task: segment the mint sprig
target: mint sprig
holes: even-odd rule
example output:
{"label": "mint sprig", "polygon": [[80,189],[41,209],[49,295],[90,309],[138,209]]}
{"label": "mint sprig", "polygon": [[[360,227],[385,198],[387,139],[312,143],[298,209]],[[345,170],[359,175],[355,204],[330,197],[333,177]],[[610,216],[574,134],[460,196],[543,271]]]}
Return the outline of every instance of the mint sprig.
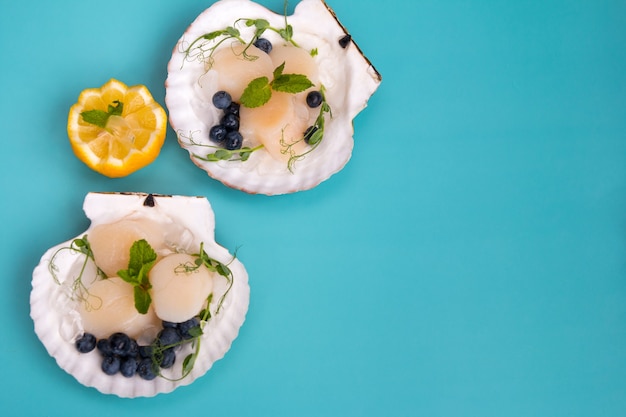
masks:
{"label": "mint sprig", "polygon": [[114,100],[111,105],[110,103],[108,106],[107,112],[98,109],[88,110],[81,112],[80,114],[83,120],[88,123],[95,125],[104,129],[110,116],[116,115],[117,116],[121,116],[123,111],[123,103],[118,100]]}
{"label": "mint sprig", "polygon": [[146,314],[151,303],[151,297],[149,292],[151,285],[149,281],[148,274],[157,259],[157,254],[144,238],[133,243],[130,249],[130,258],[127,270],[121,270],[117,272],[118,276],[133,286],[135,307],[140,314]]}
{"label": "mint sprig", "polygon": [[305,74],[283,74],[285,64],[284,62],[273,71],[273,78],[270,82],[269,78],[264,76],[253,79],[244,90],[240,100],[240,104],[246,107],[251,108],[259,107],[265,104],[271,99],[272,91],[282,92],[295,94],[306,90],[314,85]]}

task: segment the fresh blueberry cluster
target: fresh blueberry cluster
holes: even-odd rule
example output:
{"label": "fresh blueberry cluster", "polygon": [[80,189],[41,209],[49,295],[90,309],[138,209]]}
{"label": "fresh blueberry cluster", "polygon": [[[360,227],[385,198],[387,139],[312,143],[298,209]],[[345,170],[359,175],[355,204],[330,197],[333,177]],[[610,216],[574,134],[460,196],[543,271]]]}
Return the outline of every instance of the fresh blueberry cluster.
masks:
{"label": "fresh blueberry cluster", "polygon": [[[239,131],[240,123],[240,104],[233,101],[231,95],[225,91],[217,91],[212,98],[212,102],[217,109],[223,110],[223,115],[219,124],[213,126],[209,132],[209,139],[213,142],[229,150],[234,150],[241,149],[243,142],[243,138]],[[318,107],[324,102],[324,95],[319,91],[310,91],[306,97],[307,106],[313,109]],[[268,54],[272,51],[273,46],[271,42],[265,38],[258,38],[253,45]],[[316,125],[311,125],[304,133],[304,139],[307,144],[313,144],[311,140],[320,128]]]}
{"label": "fresh blueberry cluster", "polygon": [[182,323],[162,322],[163,327],[153,342],[149,345],[138,345],[136,340],[121,332],[117,332],[104,339],[97,340],[93,334],[85,333],[75,342],[76,349],[81,353],[87,353],[97,349],[102,358],[101,369],[106,375],[113,375],[120,373],[125,377],[129,378],[137,375],[145,380],[154,380],[159,374],[161,369],[171,368],[176,360],[176,352],[180,346],[187,343],[200,334],[200,320],[195,317]]}
{"label": "fresh blueberry cluster", "polygon": [[229,150],[234,150],[242,148],[243,138],[239,131],[240,121],[240,104],[233,102],[229,93],[225,91],[219,91],[213,95],[212,101],[216,108],[223,110],[223,115],[219,123],[211,128],[209,132],[209,136],[210,140],[220,145]]}

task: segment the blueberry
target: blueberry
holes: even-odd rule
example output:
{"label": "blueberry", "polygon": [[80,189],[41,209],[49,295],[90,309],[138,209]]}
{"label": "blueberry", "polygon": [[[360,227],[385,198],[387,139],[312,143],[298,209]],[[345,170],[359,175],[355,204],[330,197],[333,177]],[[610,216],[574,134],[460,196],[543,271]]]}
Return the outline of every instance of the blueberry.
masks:
{"label": "blueberry", "polygon": [[265,38],[259,38],[254,42],[254,46],[255,46],[266,53],[270,53],[272,49],[272,45],[270,41]]}
{"label": "blueberry", "polygon": [[157,337],[158,344],[161,346],[171,346],[179,344],[181,342],[182,338],[180,334],[177,329],[173,328],[163,328],[159,333]]}
{"label": "blueberry", "polygon": [[226,113],[222,118],[220,122],[221,125],[225,127],[227,131],[235,131],[239,130],[240,123],[239,118],[238,116],[232,113]]}
{"label": "blueberry", "polygon": [[108,339],[101,339],[97,341],[97,348],[101,355],[106,357],[107,356],[111,356],[112,354],[111,347]]}
{"label": "blueberry", "polygon": [[196,317],[194,317],[184,322],[178,324],[178,328],[181,335],[184,340],[188,340],[190,339],[194,337],[189,333],[190,330],[194,328],[198,328],[199,330],[200,323],[199,319]]}
{"label": "blueberry", "polygon": [[212,101],[216,108],[221,109],[225,109],[229,107],[232,101],[230,94],[224,91],[219,91],[214,94]]}
{"label": "blueberry", "polygon": [[237,131],[231,131],[227,133],[224,144],[225,148],[229,150],[234,150],[239,149],[242,147],[243,139],[242,135]]}
{"label": "blueberry", "polygon": [[240,114],[240,104],[236,102],[232,102],[230,106],[223,111],[228,114],[233,114],[237,116],[241,115]]}
{"label": "blueberry", "polygon": [[152,358],[143,358],[138,364],[137,369],[137,373],[142,379],[147,380],[151,380],[155,379],[158,373],[158,368],[157,370],[153,362]]}
{"label": "blueberry", "polygon": [[77,339],[75,343],[77,350],[81,353],[87,353],[95,349],[96,345],[96,339],[94,335],[89,333],[86,333],[78,339]]}
{"label": "blueberry", "polygon": [[143,358],[151,358],[153,354],[154,350],[153,346],[152,345],[149,345],[145,346],[138,346],[138,352],[140,357]]}
{"label": "blueberry", "polygon": [[117,373],[120,369],[121,361],[119,357],[115,356],[105,356],[102,361],[101,368],[104,373],[108,375],[113,375]]}
{"label": "blueberry", "polygon": [[111,351],[112,355],[124,356],[128,355],[132,347],[132,343],[130,337],[123,333],[119,332],[113,334],[108,338]]}
{"label": "blueberry", "polygon": [[307,105],[311,108],[315,108],[321,105],[323,98],[322,94],[318,91],[312,91],[307,94],[306,101]]}
{"label": "blueberry", "polygon": [[137,371],[139,361],[134,357],[129,357],[122,360],[120,367],[120,373],[125,377],[129,378],[135,375]]}
{"label": "blueberry", "polygon": [[312,126],[308,127],[304,134],[304,139],[307,144],[309,144],[314,134],[318,131],[318,127],[316,126]]}
{"label": "blueberry", "polygon": [[167,321],[162,321],[162,327],[165,328],[176,328],[178,324],[178,323]]}
{"label": "blueberry", "polygon": [[173,366],[175,362],[176,356],[174,349],[170,348],[171,349],[167,349],[162,352],[162,358],[160,362],[160,367],[164,369],[165,369],[169,368]]}
{"label": "blueberry", "polygon": [[128,353],[127,352],[126,357],[135,357],[139,355],[139,347],[136,341],[137,340],[135,340],[131,338],[130,341],[130,345]]}
{"label": "blueberry", "polygon": [[221,125],[215,125],[210,129],[209,134],[209,139],[214,142],[219,144],[223,142],[227,133],[227,130],[225,126]]}

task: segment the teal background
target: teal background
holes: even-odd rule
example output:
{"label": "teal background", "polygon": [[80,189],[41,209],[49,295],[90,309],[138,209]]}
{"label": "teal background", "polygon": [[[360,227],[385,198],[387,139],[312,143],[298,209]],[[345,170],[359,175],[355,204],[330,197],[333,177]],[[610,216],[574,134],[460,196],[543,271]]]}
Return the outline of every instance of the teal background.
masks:
{"label": "teal background", "polygon": [[[355,149],[344,170],[313,190],[277,197],[250,195],[223,186],[190,163],[170,129],[160,157],[150,166],[123,179],[108,179],[87,169],[71,152],[66,133],[67,113],[82,89],[101,86],[112,76],[130,85],[145,83],[159,102],[164,105],[166,68],[173,46],[193,19],[213,2],[192,0],[0,1],[0,117],[1,265],[0,312],[2,319],[0,403],[3,415],[60,416],[212,415],[219,416],[626,416],[626,4],[623,0],[421,1],[327,0],[383,77],[381,86],[355,121]],[[124,400],[81,386],[49,357],[34,333],[29,311],[30,275],[45,250],[84,231],[89,226],[81,207],[88,191],[129,191],[208,196],[216,214],[218,243],[238,252],[250,275],[251,302],[247,320],[228,355],[192,385],[155,398]],[[282,0],[263,0],[262,4],[281,12]]]}

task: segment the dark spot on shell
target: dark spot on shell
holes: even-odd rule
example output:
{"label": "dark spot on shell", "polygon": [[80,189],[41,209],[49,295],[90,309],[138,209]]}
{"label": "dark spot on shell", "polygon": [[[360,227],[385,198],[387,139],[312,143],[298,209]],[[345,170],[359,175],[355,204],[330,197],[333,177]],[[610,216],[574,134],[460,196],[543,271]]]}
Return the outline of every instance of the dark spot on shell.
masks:
{"label": "dark spot on shell", "polygon": [[340,38],[338,42],[341,47],[345,49],[349,44],[352,38],[351,39],[351,35],[347,34],[344,37]]}
{"label": "dark spot on shell", "polygon": [[149,207],[153,207],[155,206],[155,202],[154,198],[152,194],[148,194],[143,203],[143,205]]}

